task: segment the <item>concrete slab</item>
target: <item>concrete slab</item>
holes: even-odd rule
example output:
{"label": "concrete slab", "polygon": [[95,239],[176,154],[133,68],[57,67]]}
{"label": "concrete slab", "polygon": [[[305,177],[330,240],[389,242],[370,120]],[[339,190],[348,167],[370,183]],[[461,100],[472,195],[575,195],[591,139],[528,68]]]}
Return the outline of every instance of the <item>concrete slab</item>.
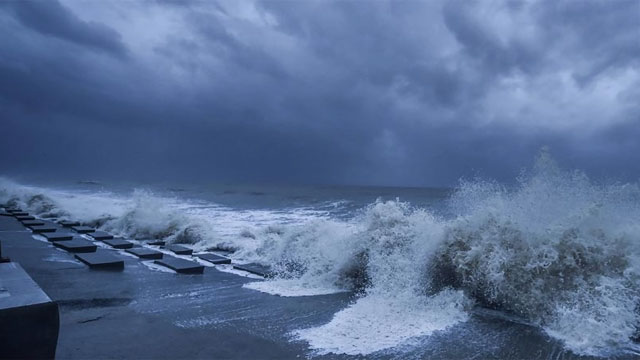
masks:
{"label": "concrete slab", "polygon": [[23,212],[23,210],[19,208],[6,208],[5,211],[10,213]]}
{"label": "concrete slab", "polygon": [[147,245],[158,246],[165,246],[166,242],[161,240],[154,240],[146,242]]}
{"label": "concrete slab", "polygon": [[216,265],[225,264],[231,264],[231,259],[225,257],[210,253],[206,253],[202,254],[196,254],[194,255],[201,259]]}
{"label": "concrete slab", "polygon": [[182,255],[191,255],[193,252],[193,250],[183,246],[179,245],[170,245],[166,247],[166,249],[175,253],[175,254]]}
{"label": "concrete slab", "polygon": [[128,241],[120,239],[108,239],[103,242],[114,248],[119,249],[128,249],[132,248],[134,244]]}
{"label": "concrete slab", "polygon": [[114,237],[113,235],[103,231],[96,230],[87,234],[92,237],[96,240],[104,240],[113,239]]}
{"label": "concrete slab", "polygon": [[79,225],[81,224],[77,221],[64,220],[62,221],[57,222],[64,227],[80,226]]}
{"label": "concrete slab", "polygon": [[237,264],[233,265],[234,270],[235,269],[240,270],[265,277],[269,277],[271,274],[269,267],[259,264],[255,263],[251,263],[249,264],[241,264],[243,265]]}
{"label": "concrete slab", "polygon": [[0,216],[14,216],[11,213],[4,211],[0,211]]}
{"label": "concrete slab", "polygon": [[59,232],[55,231],[57,232],[45,233],[40,234],[47,239],[47,240],[52,242],[59,241],[65,241],[72,240],[75,235],[74,233],[66,232]]}
{"label": "concrete slab", "polygon": [[163,253],[152,249],[146,248],[141,248],[133,248],[126,250],[126,252],[134,255],[142,259],[162,259],[163,257]]}
{"label": "concrete slab", "polygon": [[58,307],[17,263],[16,262],[0,263],[0,353],[2,358],[18,359],[23,358],[41,358],[54,359],[56,350],[59,330],[59,316]]}
{"label": "concrete slab", "polygon": [[15,211],[17,212],[12,212],[12,214],[14,217],[21,216],[28,216],[29,214],[28,212],[20,211]]}
{"label": "concrete slab", "polygon": [[25,228],[19,221],[12,217],[0,217],[0,232],[5,231],[22,231],[26,232]]}
{"label": "concrete slab", "polygon": [[100,250],[93,253],[79,254],[75,255],[76,258],[86,264],[93,269],[116,270],[120,270],[124,269],[124,260],[116,256],[109,251],[105,250]]}
{"label": "concrete slab", "polygon": [[56,227],[55,227],[48,225],[36,225],[28,227],[35,233],[41,233],[54,232],[56,231]]}
{"label": "concrete slab", "polygon": [[188,274],[202,274],[204,271],[204,266],[192,261],[171,257],[165,257],[160,260],[155,260],[154,263],[167,267],[179,273]]}
{"label": "concrete slab", "polygon": [[21,221],[28,220],[35,220],[35,217],[31,215],[24,215],[20,216],[15,216],[17,220]]}
{"label": "concrete slab", "polygon": [[90,233],[95,231],[95,229],[87,226],[72,226],[71,228],[75,231],[79,233],[86,234]]}
{"label": "concrete slab", "polygon": [[89,241],[82,239],[73,239],[71,240],[54,242],[54,245],[65,250],[69,252],[80,253],[88,253],[95,252],[97,248],[95,244]]}
{"label": "concrete slab", "polygon": [[30,226],[38,226],[45,225],[45,222],[41,220],[26,220],[20,222],[25,226],[29,227]]}

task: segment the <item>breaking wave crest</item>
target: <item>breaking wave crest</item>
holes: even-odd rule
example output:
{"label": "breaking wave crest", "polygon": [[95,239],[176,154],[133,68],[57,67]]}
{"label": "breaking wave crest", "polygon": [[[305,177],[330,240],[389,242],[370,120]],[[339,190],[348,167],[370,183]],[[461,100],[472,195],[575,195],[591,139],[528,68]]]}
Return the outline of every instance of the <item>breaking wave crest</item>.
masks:
{"label": "breaking wave crest", "polygon": [[234,259],[259,262],[274,267],[275,279],[247,286],[263,291],[286,296],[314,295],[346,290],[359,294],[355,301],[326,324],[293,332],[296,338],[304,340],[319,353],[366,354],[406,344],[413,339],[450,328],[468,319],[472,306],[488,307],[516,315],[539,327],[577,354],[604,356],[634,348],[640,322],[640,187],[636,184],[598,184],[581,172],[560,170],[544,152],[532,171],[521,176],[516,186],[508,188],[492,182],[474,181],[463,182],[448,202],[449,211],[456,216],[443,217],[401,201],[377,201],[361,210],[349,220],[337,219],[313,209],[261,210],[235,210],[214,204],[160,196],[141,189],[125,196],[107,192],[67,192],[19,185],[5,179],[0,181],[0,202],[13,202],[43,217],[71,218],[94,224],[123,236],[138,238],[164,238],[170,241],[190,243],[199,248],[224,248],[234,250]]}

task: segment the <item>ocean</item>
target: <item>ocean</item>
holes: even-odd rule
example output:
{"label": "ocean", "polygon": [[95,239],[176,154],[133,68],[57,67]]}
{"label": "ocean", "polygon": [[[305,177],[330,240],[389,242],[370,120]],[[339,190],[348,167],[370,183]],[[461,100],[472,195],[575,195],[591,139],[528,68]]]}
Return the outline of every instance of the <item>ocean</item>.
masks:
{"label": "ocean", "polygon": [[505,337],[501,329],[525,328],[538,334],[535,343],[523,336],[521,346],[541,350],[547,356],[638,356],[640,281],[640,188],[638,184],[604,183],[591,180],[581,171],[560,169],[548,159],[543,159],[509,186],[486,180],[461,181],[455,188],[419,188],[210,184],[146,184],[81,181],[50,183],[29,183],[0,178],[0,202],[19,206],[43,218],[74,219],[130,239],[164,239],[170,242],[188,244],[197,250],[214,250],[226,253],[237,262],[256,262],[272,267],[275,277],[245,285],[249,289],[284,297],[319,296],[343,292],[354,293],[353,302],[334,314],[329,322],[291,332],[290,341],[303,341],[314,355],[344,354],[361,356],[422,354],[430,339],[454,339],[480,317],[496,326],[487,326],[473,346],[496,348]]}

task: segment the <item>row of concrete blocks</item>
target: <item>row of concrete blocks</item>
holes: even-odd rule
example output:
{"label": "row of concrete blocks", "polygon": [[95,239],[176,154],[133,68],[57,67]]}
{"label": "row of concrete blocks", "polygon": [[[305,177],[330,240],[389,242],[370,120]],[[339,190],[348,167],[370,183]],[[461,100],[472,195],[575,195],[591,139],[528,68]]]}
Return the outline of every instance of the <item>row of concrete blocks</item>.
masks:
{"label": "row of concrete blocks", "polygon": [[[118,270],[124,268],[124,261],[114,256],[108,252],[99,250],[95,244],[82,238],[75,237],[75,233],[88,235],[95,240],[101,241],[113,248],[123,250],[144,260],[153,260],[156,264],[164,266],[179,273],[194,274],[202,274],[205,267],[196,262],[174,257],[165,257],[162,252],[146,247],[134,247],[134,243],[121,239],[115,239],[111,234],[86,226],[74,221],[62,221],[58,222],[62,227],[69,228],[75,232],[57,232],[58,228],[54,224],[37,219],[26,212],[16,208],[6,209],[5,215],[12,216],[20,221],[34,233],[41,235],[58,247],[74,254],[76,258],[94,269],[109,269]],[[216,265],[225,264],[231,264],[231,259],[211,253],[193,254],[193,250],[180,245],[167,245],[166,249],[178,255],[193,255],[200,259]],[[269,269],[258,264],[234,264],[233,268],[262,276],[269,276]],[[153,241],[146,244],[161,246],[165,245],[163,241]]]}

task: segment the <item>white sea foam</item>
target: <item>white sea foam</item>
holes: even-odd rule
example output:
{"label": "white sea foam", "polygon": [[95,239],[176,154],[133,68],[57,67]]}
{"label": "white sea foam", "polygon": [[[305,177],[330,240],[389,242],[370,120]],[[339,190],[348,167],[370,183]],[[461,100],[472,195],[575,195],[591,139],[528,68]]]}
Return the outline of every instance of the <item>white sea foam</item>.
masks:
{"label": "white sea foam", "polygon": [[317,327],[295,331],[293,335],[299,339],[307,341],[312,349],[319,354],[326,354],[330,353],[354,355],[366,355],[379,351],[399,346],[404,345],[417,338],[430,335],[435,331],[444,330],[469,318],[464,308],[468,301],[461,291],[444,291],[436,295],[429,297],[393,297],[378,295],[367,296],[359,299],[353,304],[336,314],[328,324]]}
{"label": "white sea foam", "polygon": [[347,290],[334,286],[320,286],[314,282],[306,282],[300,279],[276,279],[269,281],[261,281],[244,284],[243,287],[271,294],[285,297],[314,296],[331,294],[348,291]]}

